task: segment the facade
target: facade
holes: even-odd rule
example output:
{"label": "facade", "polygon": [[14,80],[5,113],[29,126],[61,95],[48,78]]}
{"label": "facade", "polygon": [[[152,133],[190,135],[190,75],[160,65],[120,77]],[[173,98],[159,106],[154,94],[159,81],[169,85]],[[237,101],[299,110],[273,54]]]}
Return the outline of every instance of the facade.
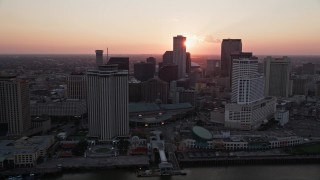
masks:
{"label": "facade", "polygon": [[48,116],[40,116],[42,117],[37,117],[32,119],[31,124],[32,122],[32,129],[37,129],[38,131],[39,132],[43,133],[43,134],[48,132],[51,128],[51,118]]}
{"label": "facade", "polygon": [[301,137],[292,136],[288,137],[278,137],[274,138],[268,142],[270,142],[270,148],[277,148],[286,147],[295,146],[303,143],[303,138]]}
{"label": "facade", "polygon": [[176,98],[179,100],[176,102],[181,103],[189,103],[193,105],[194,106],[195,106],[196,94],[195,90],[191,89],[181,89],[176,92]]}
{"label": "facade", "polygon": [[80,117],[87,113],[86,100],[81,100],[71,99],[63,102],[59,102],[41,103],[31,104],[30,108],[31,116],[39,116],[46,115],[52,117],[64,117],[68,116],[71,117],[78,116]]}
{"label": "facade", "polygon": [[178,65],[178,78],[185,78],[186,74],[186,44],[185,46],[186,37],[184,37],[180,35],[173,37],[173,63],[177,65]]}
{"label": "facade", "polygon": [[174,86],[171,90],[173,94],[172,99],[172,103],[189,103],[194,106],[195,106],[196,96],[196,91],[192,89],[186,89],[179,87],[174,89],[173,90]]}
{"label": "facade", "polygon": [[191,56],[190,52],[187,52],[186,55],[186,74],[189,74],[191,69]]}
{"label": "facade", "polygon": [[288,97],[290,94],[291,89],[290,88],[290,78],[289,80],[290,72],[290,60],[288,57],[276,58],[268,57],[266,58],[265,59],[265,95],[267,96],[284,97]]}
{"label": "facade", "polygon": [[232,103],[243,104],[253,103],[254,102],[260,100],[264,98],[264,80],[263,76],[259,75],[258,72],[258,60],[252,59],[235,59],[233,60],[232,79],[232,96],[231,101]]}
{"label": "facade", "polygon": [[155,64],[151,63],[139,62],[134,64],[134,77],[138,80],[143,82],[153,78],[155,73]]}
{"label": "facade", "polygon": [[310,81],[311,80],[306,77],[293,77],[292,80],[292,94],[295,95],[307,95],[308,93],[308,85]]}
{"label": "facade", "polygon": [[27,131],[31,128],[31,123],[29,99],[29,89],[28,84],[26,81],[18,79],[16,76],[0,76],[0,123],[7,128],[7,135],[21,135]]}
{"label": "facade", "polygon": [[95,137],[99,137],[100,140],[111,140],[118,136],[125,136],[129,134],[129,125],[128,96],[128,72],[118,70],[117,66],[112,66],[100,66],[98,70],[88,70],[87,73],[88,84],[87,85],[88,99],[87,103],[88,109],[88,117],[89,135]]}
{"label": "facade", "polygon": [[131,78],[129,81],[129,102],[140,102],[141,100],[141,86],[142,86],[141,82],[135,79],[136,78]]}
{"label": "facade", "polygon": [[168,95],[168,83],[159,79],[160,78],[154,78],[142,83],[141,92],[142,97],[142,101],[147,102],[155,102],[159,100],[162,102],[160,103],[167,103]]}
{"label": "facade", "polygon": [[219,60],[207,60],[206,76],[207,75],[212,76],[216,76],[220,74],[220,69],[221,61]]}
{"label": "facade", "polygon": [[233,80],[232,76],[233,62],[234,59],[258,59],[255,57],[253,57],[253,53],[249,52],[234,52],[236,53],[232,53],[230,54],[231,58],[231,72],[229,78],[230,76],[230,86],[232,86],[232,78]]}
{"label": "facade", "polygon": [[107,65],[118,65],[118,69],[121,70],[125,70],[129,71],[129,57],[110,57],[109,61],[108,61]]}
{"label": "facade", "polygon": [[232,65],[232,63],[231,54],[236,53],[242,52],[242,44],[241,39],[224,39],[221,45],[221,75],[225,77],[231,77]]}
{"label": "facade", "polygon": [[96,55],[96,65],[98,66],[103,65],[103,50],[97,50],[95,51]]}
{"label": "facade", "polygon": [[67,97],[70,99],[86,99],[86,75],[85,77],[84,73],[70,73],[72,74],[67,77]]}
{"label": "facade", "polygon": [[54,136],[34,136],[30,138],[26,137],[22,138],[14,141],[15,140],[6,140],[0,141],[0,156],[2,157],[0,160],[0,167],[6,168],[23,167],[33,167],[37,164],[37,160],[41,157],[46,157],[49,148],[53,145],[54,141]]}
{"label": "facade", "polygon": [[169,65],[165,65],[159,69],[158,75],[160,79],[167,82],[167,83],[171,83],[169,82],[174,81],[178,79],[178,66],[173,64]]}
{"label": "facade", "polygon": [[194,145],[197,147],[204,148],[208,147],[208,142],[210,142],[211,141],[213,137],[211,133],[211,132],[204,128],[200,126],[194,126],[192,129],[192,133],[194,141],[195,139]]}
{"label": "facade", "polygon": [[315,75],[316,73],[316,65],[312,63],[305,63],[307,64],[303,64],[302,67],[302,73],[304,74],[311,75]]}
{"label": "facade", "polygon": [[279,110],[277,109],[275,113],[275,120],[279,122],[279,125],[283,126],[287,123],[289,122],[289,112],[288,110],[280,109]]}
{"label": "facade", "polygon": [[174,63],[173,60],[173,51],[166,51],[163,55],[163,65],[173,64]]}
{"label": "facade", "polygon": [[[244,150],[249,149],[253,150],[270,149],[277,148],[290,147],[299,145],[303,143],[303,139],[302,137],[292,136],[285,137],[263,136],[256,136],[258,135],[250,136],[246,136],[232,135],[234,136],[222,137],[215,137],[214,135],[213,140],[211,140],[207,141],[207,146],[203,146],[202,148],[204,148],[208,149],[227,150],[231,151],[238,150]],[[179,144],[183,144],[185,147],[190,148],[200,148],[202,147],[197,146],[196,143],[197,141],[194,139],[185,139]]]}
{"label": "facade", "polygon": [[276,110],[276,98],[272,97],[267,97],[267,98],[248,104],[227,104],[225,107],[225,126],[231,128],[239,129],[244,130],[248,130],[257,129],[265,120],[269,120],[274,117],[274,114]]}

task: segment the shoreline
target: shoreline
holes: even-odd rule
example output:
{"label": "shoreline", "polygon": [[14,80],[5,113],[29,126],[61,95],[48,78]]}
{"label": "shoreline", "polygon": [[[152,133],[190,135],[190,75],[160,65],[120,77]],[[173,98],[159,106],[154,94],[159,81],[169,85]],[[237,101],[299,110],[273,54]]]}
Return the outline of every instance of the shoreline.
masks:
{"label": "shoreline", "polygon": [[[204,159],[199,158],[193,159],[182,159],[178,160],[180,165],[182,168],[195,167],[205,167],[234,166],[259,165],[266,165],[279,164],[283,165],[290,164],[303,164],[301,165],[310,164],[320,164],[320,155],[315,155],[295,156],[290,155],[286,156],[268,156],[246,157],[224,157]],[[55,167],[41,167],[39,164],[37,167],[29,168],[19,168],[10,170],[0,171],[1,177],[13,176],[22,175],[28,175],[32,173],[38,176],[58,175],[61,174],[74,171],[89,171],[93,170],[116,169],[137,169],[143,167],[150,167],[149,161],[148,163],[131,163],[135,161],[128,161],[130,163],[120,164],[124,162],[120,160],[120,163],[92,164],[76,164],[72,166],[68,165],[61,165],[61,168]],[[129,157],[125,156],[121,156],[122,160]],[[65,158],[66,160],[71,159],[69,158]],[[114,159],[118,159],[115,156]],[[85,159],[91,159],[90,157]]]}

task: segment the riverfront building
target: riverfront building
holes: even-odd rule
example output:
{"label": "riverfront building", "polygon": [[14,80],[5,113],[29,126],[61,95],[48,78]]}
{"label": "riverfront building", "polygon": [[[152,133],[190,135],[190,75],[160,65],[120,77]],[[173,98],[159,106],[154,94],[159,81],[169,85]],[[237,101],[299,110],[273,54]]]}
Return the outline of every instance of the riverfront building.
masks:
{"label": "riverfront building", "polygon": [[264,98],[264,78],[258,74],[258,59],[233,59],[232,84],[232,96],[231,103],[225,106],[225,125],[226,127],[244,130],[249,130],[256,129],[265,121],[267,121],[274,117],[274,115],[276,108],[276,98],[270,97]]}
{"label": "riverfront building", "polygon": [[25,167],[33,167],[37,164],[37,160],[41,157],[45,157],[47,155],[49,148],[53,145],[54,141],[54,136],[33,136],[32,138],[24,137],[17,140],[1,140],[0,143],[0,168],[4,168]]}
{"label": "riverfront building", "polygon": [[89,136],[97,137],[101,140],[111,140],[118,136],[125,136],[129,134],[129,125],[128,96],[128,72],[118,70],[117,65],[101,66],[96,70],[87,70],[88,85],[87,83],[88,100],[87,104],[88,108],[88,116]]}

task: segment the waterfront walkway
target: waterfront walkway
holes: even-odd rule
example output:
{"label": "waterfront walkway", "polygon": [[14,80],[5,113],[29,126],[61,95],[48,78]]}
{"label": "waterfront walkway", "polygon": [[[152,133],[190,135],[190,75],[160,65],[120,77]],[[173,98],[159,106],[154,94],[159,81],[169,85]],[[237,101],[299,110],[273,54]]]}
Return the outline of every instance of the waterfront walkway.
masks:
{"label": "waterfront walkway", "polygon": [[148,166],[149,164],[149,160],[147,156],[119,156],[115,157],[95,158],[74,157],[56,159],[50,160],[37,166],[37,168],[52,168],[57,167],[58,164],[62,169],[75,168],[103,168],[124,167],[131,167],[144,166]]}
{"label": "waterfront walkway", "polygon": [[111,168],[124,167],[122,168],[131,167],[140,167],[149,166],[149,160],[147,156],[119,156],[115,157],[95,158],[73,157],[68,158],[50,159],[43,163],[39,164],[35,167],[29,168],[16,168],[13,170],[2,171],[1,174],[3,176],[28,174],[32,173],[37,174],[53,174],[61,172],[62,170],[73,169],[96,169]]}

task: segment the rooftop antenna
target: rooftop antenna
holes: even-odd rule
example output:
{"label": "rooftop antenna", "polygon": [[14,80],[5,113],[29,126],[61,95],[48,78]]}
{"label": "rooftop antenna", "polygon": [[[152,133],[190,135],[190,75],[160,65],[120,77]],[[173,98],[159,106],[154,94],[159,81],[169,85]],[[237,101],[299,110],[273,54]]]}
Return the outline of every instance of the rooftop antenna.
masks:
{"label": "rooftop antenna", "polygon": [[108,61],[108,47],[107,49],[107,63]]}

